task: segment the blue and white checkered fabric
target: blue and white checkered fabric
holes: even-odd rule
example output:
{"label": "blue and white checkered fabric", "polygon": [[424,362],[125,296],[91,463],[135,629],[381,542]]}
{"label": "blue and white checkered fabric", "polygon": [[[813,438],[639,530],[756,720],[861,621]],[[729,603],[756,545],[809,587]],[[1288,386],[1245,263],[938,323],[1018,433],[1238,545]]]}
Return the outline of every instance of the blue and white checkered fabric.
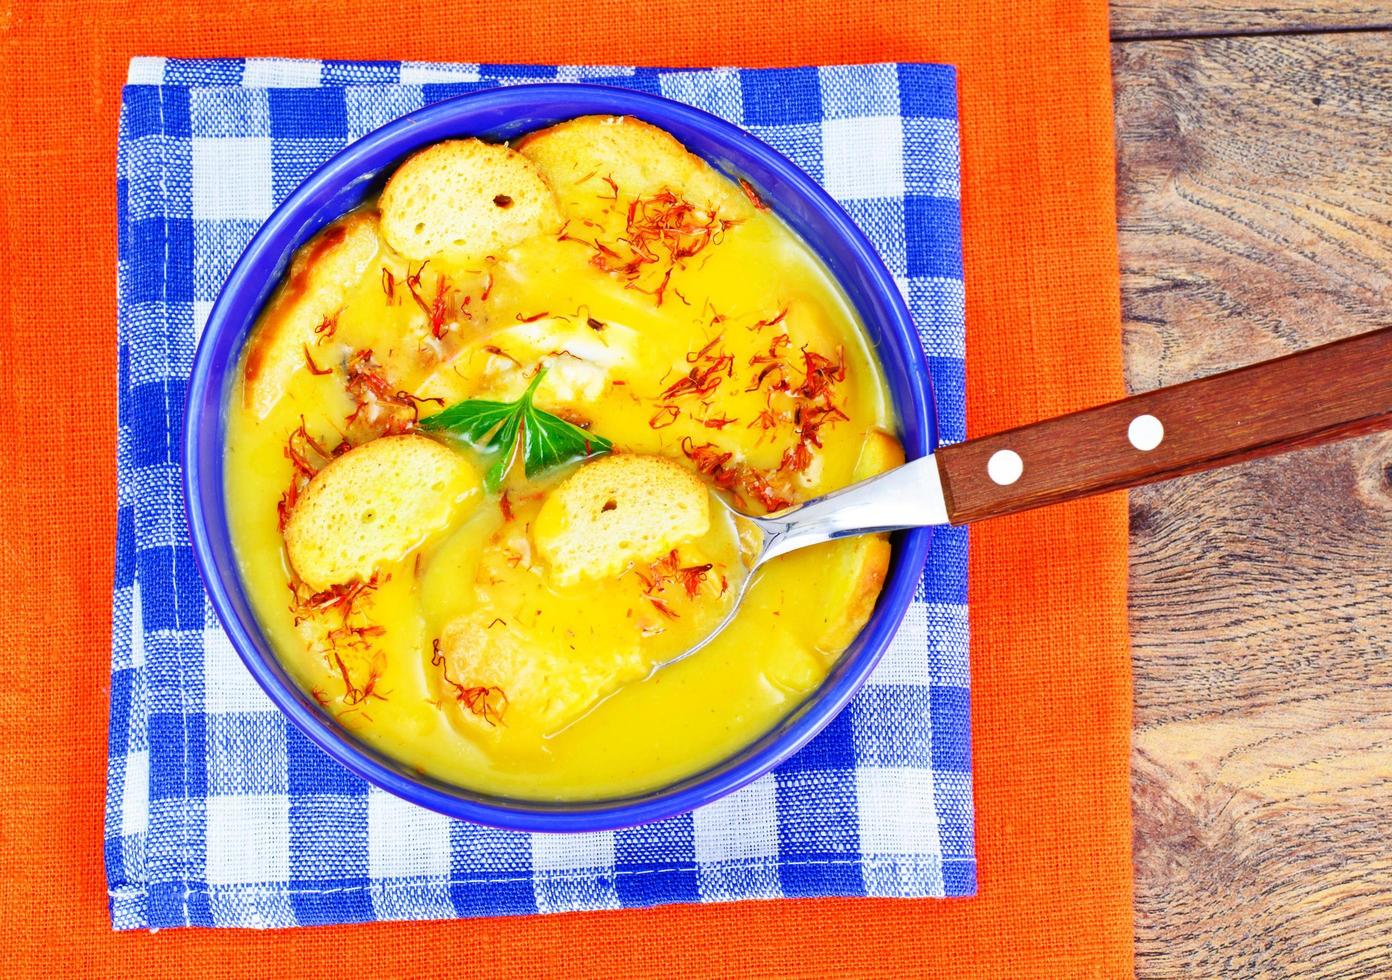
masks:
{"label": "blue and white checkered fabric", "polygon": [[119,500],[105,853],[113,924],[118,929],[206,926],[276,927],[375,920],[484,916],[794,896],[961,896],[975,891],[968,697],[965,531],[942,530],[903,627],[869,684],[835,723],[782,768],[718,803],[661,824],[585,835],[526,835],[451,821],[370,787],[322,755],[273,708],[235,656],[200,586],[182,508],[178,443],[186,382],[200,329],[232,264],[270,211],[326,158],[365,133],[423,104],[488,87],[564,79],[628,87],[690,103],[745,127],[787,155],[828,189],[870,235],[907,297],[931,363],[944,441],[964,438],[964,342],[955,79],[950,67],[904,64],[761,70],[676,70],[314,61],[136,59],[124,91],[118,155],[119,265]]}

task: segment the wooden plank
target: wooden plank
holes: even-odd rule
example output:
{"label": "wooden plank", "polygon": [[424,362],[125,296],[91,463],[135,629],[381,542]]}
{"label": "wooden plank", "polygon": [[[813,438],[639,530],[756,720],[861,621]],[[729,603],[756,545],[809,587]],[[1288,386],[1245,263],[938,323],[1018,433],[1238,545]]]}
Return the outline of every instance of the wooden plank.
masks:
{"label": "wooden plank", "polygon": [[[1132,620],[1136,697],[1133,767],[1138,972],[1143,976],[1386,975],[1392,972],[1392,592],[1392,436],[1382,435],[1147,488],[1132,493]],[[1128,380],[1134,391],[1177,382],[1392,323],[1392,32],[1117,44],[1114,49],[1118,138],[1118,202]]]}
{"label": "wooden plank", "polygon": [[1113,0],[1110,6],[1112,36],[1118,40],[1196,35],[1218,35],[1359,30],[1392,26],[1392,4],[1384,0],[1277,0],[1269,3],[1250,0]]}

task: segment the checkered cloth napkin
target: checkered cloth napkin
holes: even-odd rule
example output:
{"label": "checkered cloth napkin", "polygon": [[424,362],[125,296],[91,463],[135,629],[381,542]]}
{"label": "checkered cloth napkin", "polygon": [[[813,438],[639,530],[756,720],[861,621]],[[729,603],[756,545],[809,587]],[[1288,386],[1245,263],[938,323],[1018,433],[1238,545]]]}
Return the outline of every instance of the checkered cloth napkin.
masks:
{"label": "checkered cloth napkin", "polygon": [[105,852],[112,920],[116,929],[204,926],[270,927],[377,920],[482,916],[792,896],[961,896],[975,892],[968,707],[965,531],[938,531],[924,578],[902,628],[870,682],[833,724],[786,765],[721,801],[662,823],[603,833],[531,836],[452,821],[372,788],[321,754],[273,708],[233,652],[201,588],[182,509],[179,445],[186,382],[200,329],[234,261],[271,210],[320,164],[352,140],[426,103],[491,87],[561,79],[632,88],[686,102],[737,123],[780,150],[825,186],[868,233],[904,291],[930,358],[943,440],[964,438],[964,349],[955,81],[950,67],[905,64],[762,70],[692,70],[241,60],[136,59],[124,91],[118,151],[119,271],[119,499]]}

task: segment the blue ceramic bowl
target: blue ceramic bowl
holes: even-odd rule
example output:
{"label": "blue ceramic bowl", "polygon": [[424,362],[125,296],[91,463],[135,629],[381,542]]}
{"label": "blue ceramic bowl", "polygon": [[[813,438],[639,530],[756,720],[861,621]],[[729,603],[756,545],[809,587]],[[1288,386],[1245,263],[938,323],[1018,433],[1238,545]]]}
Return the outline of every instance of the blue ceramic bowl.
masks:
{"label": "blue ceramic bowl", "polygon": [[283,274],[294,251],[321,228],[378,191],[385,177],[410,153],[442,139],[474,136],[499,142],[583,114],[631,115],[663,128],[726,174],[747,179],[771,208],[816,250],[850,297],[872,339],[889,384],[905,448],[910,459],[931,451],[937,439],[928,369],[907,310],[895,283],[861,231],[826,193],[787,159],[739,128],[703,112],[658,97],[595,85],[538,84],[487,91],[447,100],[409,114],[352,144],[320,168],[276,210],[240,257],[211,312],[198,347],[188,389],[183,449],[186,502],[193,546],[211,601],[235,649],[269,697],[302,732],[338,763],[389,792],[452,817],[515,830],[577,832],[615,828],[668,818],[712,801],[761,776],[800,749],[844,708],[881,658],[912,597],[931,542],[929,530],[910,531],[897,537],[886,583],[870,621],[821,686],[775,728],[724,762],[666,787],[630,797],[588,802],[536,802],[488,796],[429,778],[355,740],[293,682],[276,657],[249,606],[230,539],[223,478],[226,410],[240,352],[261,308]]}

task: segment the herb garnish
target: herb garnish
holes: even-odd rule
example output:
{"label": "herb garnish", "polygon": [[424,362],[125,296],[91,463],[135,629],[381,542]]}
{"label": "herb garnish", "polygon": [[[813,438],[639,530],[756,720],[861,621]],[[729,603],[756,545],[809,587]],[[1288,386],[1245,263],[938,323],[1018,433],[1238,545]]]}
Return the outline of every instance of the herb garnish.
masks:
{"label": "herb garnish", "polygon": [[530,478],[571,460],[601,455],[611,450],[612,442],[534,406],[534,394],[546,372],[543,368],[533,379],[521,397],[512,403],[473,399],[463,401],[419,422],[421,428],[461,438],[481,450],[498,450],[499,456],[485,474],[485,484],[490,492],[497,492],[513,463],[520,435],[525,475]]}

